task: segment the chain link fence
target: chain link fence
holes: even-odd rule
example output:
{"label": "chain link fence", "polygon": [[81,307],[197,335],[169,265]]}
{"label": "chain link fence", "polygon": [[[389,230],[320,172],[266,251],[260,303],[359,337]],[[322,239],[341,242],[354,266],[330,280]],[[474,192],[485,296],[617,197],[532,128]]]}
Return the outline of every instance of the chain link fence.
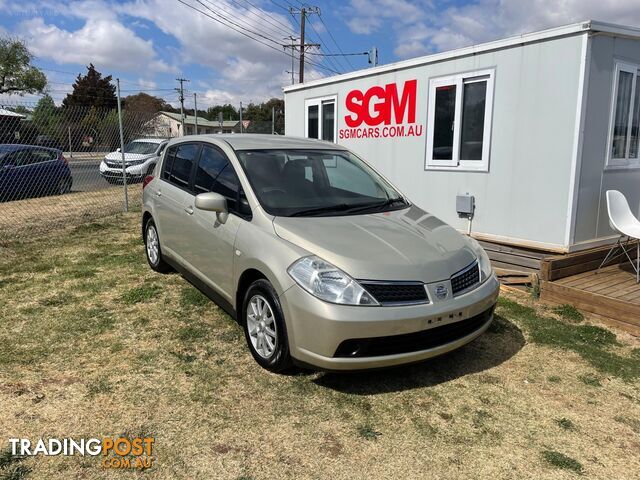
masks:
{"label": "chain link fence", "polygon": [[[81,224],[126,210],[138,208],[141,204],[143,179],[154,167],[168,139],[181,135],[180,113],[168,115],[162,112],[146,112],[123,109],[121,115],[124,152],[121,151],[120,120],[117,108],[111,110],[92,107],[61,107],[44,97],[38,103],[18,102],[0,104],[0,243],[34,236],[53,229]],[[270,121],[254,122],[246,118],[241,127],[238,123],[230,132],[237,133],[278,133]],[[219,133],[215,128],[205,128],[201,124],[197,133]],[[186,134],[195,134],[195,125],[190,128],[185,122]]]}

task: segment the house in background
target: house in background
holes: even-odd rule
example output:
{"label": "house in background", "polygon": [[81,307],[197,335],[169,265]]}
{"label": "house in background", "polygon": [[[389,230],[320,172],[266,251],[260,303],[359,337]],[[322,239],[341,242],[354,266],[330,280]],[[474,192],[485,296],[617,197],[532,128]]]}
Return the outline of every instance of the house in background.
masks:
{"label": "house in background", "polygon": [[20,121],[26,118],[26,116],[1,107],[0,108],[0,143],[20,143]]}
{"label": "house in background", "polygon": [[[191,115],[185,115],[184,120],[185,132],[182,132],[181,116],[180,113],[161,111],[152,119],[148,122],[146,126],[150,131],[149,135],[156,137],[160,137],[171,138],[195,134],[196,121],[196,117]],[[237,120],[224,120],[221,125],[219,121],[212,121],[201,117],[197,117],[198,134],[231,133],[240,133],[240,122]]]}

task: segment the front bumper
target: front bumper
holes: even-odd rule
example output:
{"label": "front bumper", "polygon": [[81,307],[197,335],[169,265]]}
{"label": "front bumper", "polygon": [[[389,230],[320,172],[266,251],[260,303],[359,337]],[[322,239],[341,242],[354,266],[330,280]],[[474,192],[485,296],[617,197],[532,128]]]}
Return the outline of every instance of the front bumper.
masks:
{"label": "front bumper", "polygon": [[[354,370],[386,367],[419,361],[449,352],[475,339],[487,329],[493,318],[493,309],[498,299],[499,285],[496,276],[492,276],[478,287],[460,296],[437,300],[432,297],[432,303],[422,305],[387,307],[371,307],[336,305],[321,301],[295,285],[282,294],[280,299],[287,323],[291,356],[300,363],[327,370]],[[378,348],[355,348],[352,357],[347,353],[350,345],[383,345],[389,336],[388,343],[397,343],[407,338],[417,350],[406,351],[406,344],[395,353],[385,354],[392,349]],[[442,339],[443,343],[430,341],[428,332],[431,328]],[[457,336],[443,335],[438,332],[456,329],[461,333]],[[460,328],[466,320],[465,329]],[[367,357],[367,352],[375,353]]]}
{"label": "front bumper", "polygon": [[[121,180],[123,175],[121,167],[112,168],[107,166],[103,161],[100,165],[100,175],[105,178],[118,180]],[[144,178],[146,170],[144,170],[143,164],[127,167],[125,171],[127,179],[140,180]]]}

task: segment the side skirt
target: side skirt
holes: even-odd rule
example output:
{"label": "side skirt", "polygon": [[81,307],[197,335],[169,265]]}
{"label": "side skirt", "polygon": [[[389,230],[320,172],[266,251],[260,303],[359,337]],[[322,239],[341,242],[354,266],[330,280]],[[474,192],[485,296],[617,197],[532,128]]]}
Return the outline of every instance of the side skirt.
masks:
{"label": "side skirt", "polygon": [[195,275],[183,267],[177,262],[165,255],[163,255],[164,261],[170,265],[186,279],[190,283],[215,303],[236,321],[238,321],[236,311],[232,306],[230,302],[228,301],[214,289],[206,284]]}

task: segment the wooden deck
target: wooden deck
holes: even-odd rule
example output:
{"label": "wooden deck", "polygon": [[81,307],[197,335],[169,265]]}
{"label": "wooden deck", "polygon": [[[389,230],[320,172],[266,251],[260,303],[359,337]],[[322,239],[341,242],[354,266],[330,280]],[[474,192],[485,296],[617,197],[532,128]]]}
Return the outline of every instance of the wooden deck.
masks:
{"label": "wooden deck", "polygon": [[599,271],[593,270],[579,273],[554,280],[541,280],[541,299],[548,302],[560,304],[571,304],[580,310],[587,312],[599,320],[623,329],[635,335],[640,336],[640,284],[636,284],[636,277],[629,263],[609,266]]}

